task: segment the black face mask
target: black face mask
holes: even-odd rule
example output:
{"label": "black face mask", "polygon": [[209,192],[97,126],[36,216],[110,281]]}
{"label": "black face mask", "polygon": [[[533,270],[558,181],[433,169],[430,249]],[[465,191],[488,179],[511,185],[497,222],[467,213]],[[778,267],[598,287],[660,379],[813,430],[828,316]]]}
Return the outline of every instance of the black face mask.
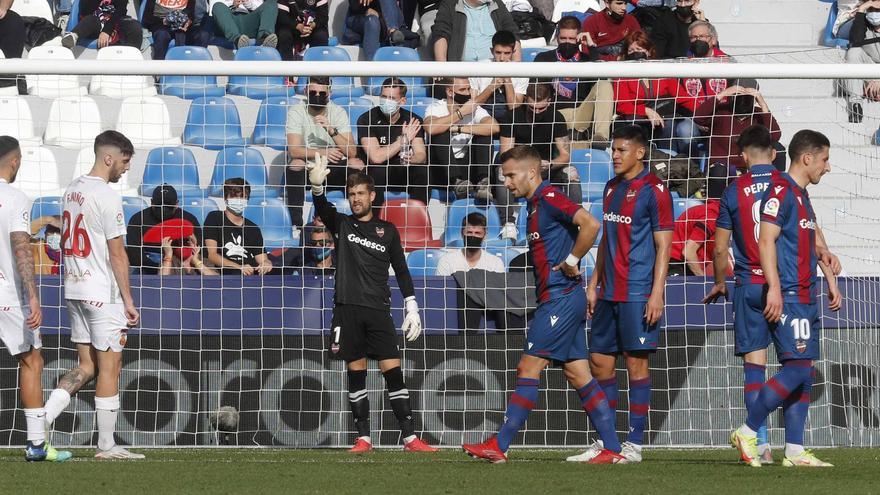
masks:
{"label": "black face mask", "polygon": [[677,15],[678,15],[682,18],[690,18],[693,14],[693,7],[691,6],[688,6],[684,7],[676,7],[675,11]]}
{"label": "black face mask", "polygon": [[557,48],[557,51],[562,58],[566,59],[570,59],[574,57],[578,53],[579,49],[578,45],[574,43],[560,43]]}
{"label": "black face mask", "polygon": [[631,52],[633,53],[628,53],[626,56],[626,60],[636,61],[639,60],[643,60],[649,58],[646,56],[648,55],[643,52]]}
{"label": "black face mask", "polygon": [[705,57],[709,54],[711,46],[705,41],[701,40],[694,40],[690,45],[690,50],[693,55],[698,58]]}
{"label": "black face mask", "polygon": [[624,18],[625,14],[620,14],[613,12],[609,11],[609,16],[613,21],[617,23],[621,22]]}
{"label": "black face mask", "polygon": [[455,93],[453,97],[454,102],[459,105],[463,105],[469,101],[470,101],[471,97],[469,94],[463,94]]}
{"label": "black face mask", "polygon": [[174,218],[177,211],[177,207],[169,206],[152,206],[151,208],[154,215],[163,221],[169,219]]}
{"label": "black face mask", "polygon": [[308,105],[315,107],[325,107],[328,101],[328,97],[327,93],[319,92],[309,92],[308,97]]}
{"label": "black face mask", "polygon": [[755,101],[753,96],[741,94],[733,97],[732,100],[732,107],[733,111],[736,116],[744,116],[753,114],[755,106]]}
{"label": "black face mask", "polygon": [[468,235],[464,237],[464,243],[466,248],[471,249],[479,249],[482,245],[484,238],[482,237]]}

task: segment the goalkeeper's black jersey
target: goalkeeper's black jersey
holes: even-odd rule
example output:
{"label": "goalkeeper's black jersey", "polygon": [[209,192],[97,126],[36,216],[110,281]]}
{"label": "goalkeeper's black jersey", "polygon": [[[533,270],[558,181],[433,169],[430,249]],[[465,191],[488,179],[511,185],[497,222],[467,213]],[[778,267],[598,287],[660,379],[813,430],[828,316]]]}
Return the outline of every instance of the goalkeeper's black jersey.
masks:
{"label": "goalkeeper's black jersey", "polygon": [[338,213],[332,204],[322,195],[314,195],[314,204],[317,213],[334,236],[336,260],[335,293],[334,303],[363,306],[373,308],[390,308],[389,266],[393,267],[397,282],[404,297],[414,296],[413,284],[406,262],[398,231],[393,224],[374,217],[366,223],[351,216]]}

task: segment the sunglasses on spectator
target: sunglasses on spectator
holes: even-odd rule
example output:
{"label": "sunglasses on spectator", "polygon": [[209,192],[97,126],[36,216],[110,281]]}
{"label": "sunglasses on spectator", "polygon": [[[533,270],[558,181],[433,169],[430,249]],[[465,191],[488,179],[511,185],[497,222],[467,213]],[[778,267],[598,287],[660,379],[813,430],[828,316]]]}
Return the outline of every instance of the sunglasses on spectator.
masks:
{"label": "sunglasses on spectator", "polygon": [[689,38],[691,40],[709,40],[713,37],[709,34],[705,34],[703,35],[690,35]]}

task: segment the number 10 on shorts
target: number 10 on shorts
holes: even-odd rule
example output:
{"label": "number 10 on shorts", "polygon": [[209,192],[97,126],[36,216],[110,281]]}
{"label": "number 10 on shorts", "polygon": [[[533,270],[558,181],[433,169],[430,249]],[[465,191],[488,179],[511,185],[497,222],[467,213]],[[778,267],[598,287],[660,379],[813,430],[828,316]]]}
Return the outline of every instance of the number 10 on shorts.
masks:
{"label": "number 10 on shorts", "polygon": [[797,318],[790,321],[793,332],[795,340],[809,340],[811,327],[810,326],[810,320],[806,318]]}

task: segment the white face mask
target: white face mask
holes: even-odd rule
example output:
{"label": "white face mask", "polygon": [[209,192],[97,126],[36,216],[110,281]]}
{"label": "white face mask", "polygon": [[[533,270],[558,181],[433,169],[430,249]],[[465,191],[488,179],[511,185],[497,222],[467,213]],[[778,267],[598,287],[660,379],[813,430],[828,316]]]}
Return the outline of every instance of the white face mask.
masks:
{"label": "white face mask", "polygon": [[379,103],[379,107],[383,114],[390,116],[397,112],[400,106],[398,102],[392,99],[386,98],[380,98]]}
{"label": "white face mask", "polygon": [[247,201],[243,198],[229,198],[226,202],[226,206],[229,211],[236,215],[241,215],[247,205]]}
{"label": "white face mask", "polygon": [[866,19],[868,23],[872,26],[876,27],[876,26],[880,25],[880,12],[869,12],[867,13],[866,14]]}
{"label": "white face mask", "polygon": [[50,249],[54,251],[59,251],[61,246],[61,234],[50,234],[46,236],[46,242]]}

